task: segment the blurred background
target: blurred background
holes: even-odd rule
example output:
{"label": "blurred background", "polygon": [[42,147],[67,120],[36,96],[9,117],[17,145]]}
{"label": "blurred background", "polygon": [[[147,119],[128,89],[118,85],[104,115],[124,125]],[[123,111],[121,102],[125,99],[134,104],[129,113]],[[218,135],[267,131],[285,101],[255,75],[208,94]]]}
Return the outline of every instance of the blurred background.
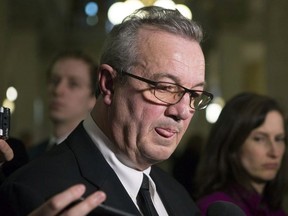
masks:
{"label": "blurred background", "polygon": [[[27,139],[27,143],[35,143],[48,136],[50,128],[50,123],[47,117],[46,94],[46,70],[52,58],[55,54],[64,49],[79,48],[91,55],[97,60],[105,37],[113,25],[107,14],[112,5],[116,3],[121,3],[125,1],[105,0],[0,0],[0,102],[6,104],[14,100],[11,124],[11,135],[23,139]],[[182,142],[186,143],[191,135],[198,134],[205,137],[225,100],[242,91],[252,91],[267,94],[274,97],[280,101],[287,110],[288,105],[287,88],[288,74],[288,30],[287,26],[288,16],[288,0],[282,0],[188,0],[174,0],[175,4],[187,5],[192,14],[192,19],[198,22],[204,29],[205,37],[202,47],[206,58],[207,84],[207,90],[212,92],[215,96],[214,105],[207,110],[196,113],[188,132]],[[141,0],[143,5],[155,4],[155,0]],[[112,15],[121,15],[121,11],[116,11],[115,6]],[[9,89],[7,97],[7,91],[8,87],[15,87]],[[167,3],[171,0],[161,0]],[[15,95],[15,88],[17,92],[17,99]]]}

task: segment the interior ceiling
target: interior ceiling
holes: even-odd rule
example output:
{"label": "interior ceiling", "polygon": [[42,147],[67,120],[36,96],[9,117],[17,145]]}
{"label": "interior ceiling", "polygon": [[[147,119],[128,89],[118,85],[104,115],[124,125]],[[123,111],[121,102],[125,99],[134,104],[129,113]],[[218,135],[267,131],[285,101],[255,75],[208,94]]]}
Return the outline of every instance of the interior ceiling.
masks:
{"label": "interior ceiling", "polygon": [[[16,30],[31,29],[37,33],[41,44],[41,50],[49,51],[59,47],[76,46],[85,46],[87,42],[91,43],[92,37],[96,44],[104,39],[105,35],[105,23],[107,19],[107,11],[109,7],[116,0],[96,0],[99,6],[98,20],[98,24],[92,27],[86,25],[83,10],[85,3],[89,0],[6,0],[8,11],[8,19],[9,27]],[[185,3],[192,11],[194,17],[196,17],[204,28],[209,30],[209,35],[214,35],[224,24],[226,28],[245,21],[247,17],[247,0],[241,0],[173,0],[177,3]],[[210,41],[206,46],[210,46],[214,42]]]}

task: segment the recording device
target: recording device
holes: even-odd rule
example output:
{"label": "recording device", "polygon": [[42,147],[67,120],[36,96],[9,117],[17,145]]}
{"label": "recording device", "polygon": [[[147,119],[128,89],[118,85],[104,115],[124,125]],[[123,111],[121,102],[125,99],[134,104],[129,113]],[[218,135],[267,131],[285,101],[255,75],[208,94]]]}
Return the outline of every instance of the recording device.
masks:
{"label": "recording device", "polygon": [[[95,209],[91,211],[92,215],[94,212],[96,215],[103,216],[137,216],[121,210],[114,207],[103,204],[99,204]],[[81,198],[75,201],[70,204],[59,213],[58,213],[59,215],[66,211],[68,209],[69,209],[74,206],[81,202],[86,198],[82,197]]]}
{"label": "recording device", "polygon": [[9,108],[1,107],[0,108],[0,139],[8,140],[7,139],[9,138],[10,122],[10,110]]}
{"label": "recording device", "polygon": [[206,215],[209,216],[246,216],[246,215],[242,209],[238,206],[230,202],[222,201],[216,201],[208,206],[207,212]]}
{"label": "recording device", "polygon": [[110,216],[136,216],[129,213],[119,209],[117,209],[113,207],[102,204],[100,204],[94,211],[91,211],[96,213],[96,209],[99,211],[97,213],[101,215]]}

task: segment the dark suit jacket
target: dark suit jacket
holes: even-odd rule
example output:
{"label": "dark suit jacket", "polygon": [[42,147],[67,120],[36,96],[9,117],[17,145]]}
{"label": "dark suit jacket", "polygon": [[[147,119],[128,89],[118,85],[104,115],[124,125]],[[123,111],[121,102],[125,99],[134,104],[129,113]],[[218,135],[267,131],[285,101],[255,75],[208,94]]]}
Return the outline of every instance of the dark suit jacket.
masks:
{"label": "dark suit jacket", "polygon": [[8,138],[10,139],[6,140],[9,145],[12,149],[14,153],[14,156],[12,160],[4,163],[2,167],[0,167],[0,184],[11,174],[16,170],[25,164],[28,163],[29,160],[27,152],[24,144],[22,141],[15,138]]}
{"label": "dark suit jacket", "polygon": [[50,142],[49,138],[47,138],[29,149],[28,150],[28,155],[30,160],[32,160],[36,158],[46,152],[49,145],[49,140]]}
{"label": "dark suit jacket", "polygon": [[[77,183],[82,183],[86,185],[86,191],[84,197],[100,189],[106,192],[107,196],[105,204],[130,213],[136,215],[141,215],[113,170],[108,164],[83,127],[82,122],[62,144],[54,148],[37,159],[34,160],[10,176],[0,189],[0,212],[4,212],[8,215],[26,215],[52,196]],[[163,171],[153,166],[150,174],[157,187],[160,196],[169,214],[177,216],[194,215],[200,215],[198,209],[184,188],[175,180]],[[98,206],[91,215],[101,215],[96,211],[102,210]]]}

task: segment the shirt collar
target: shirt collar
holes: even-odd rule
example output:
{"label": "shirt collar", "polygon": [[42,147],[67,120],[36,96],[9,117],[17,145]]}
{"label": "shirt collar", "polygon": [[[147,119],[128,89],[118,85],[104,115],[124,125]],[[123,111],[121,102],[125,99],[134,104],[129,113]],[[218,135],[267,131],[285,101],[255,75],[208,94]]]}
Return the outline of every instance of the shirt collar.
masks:
{"label": "shirt collar", "polygon": [[56,137],[52,135],[49,139],[49,145],[51,146],[55,144],[57,145],[64,141],[68,136],[69,134],[66,135],[58,138],[56,138]]}
{"label": "shirt collar", "polygon": [[142,182],[143,174],[144,172],[148,176],[151,183],[152,190],[154,194],[156,188],[154,183],[150,177],[149,174],[151,170],[151,167],[143,171],[139,171],[127,166],[120,161],[112,150],[113,148],[113,144],[105,134],[101,130],[94,121],[90,115],[84,120],[83,124],[85,129],[90,136],[96,146],[100,151],[110,166],[115,172],[126,190],[134,202],[136,203],[136,197],[140,188]]}

